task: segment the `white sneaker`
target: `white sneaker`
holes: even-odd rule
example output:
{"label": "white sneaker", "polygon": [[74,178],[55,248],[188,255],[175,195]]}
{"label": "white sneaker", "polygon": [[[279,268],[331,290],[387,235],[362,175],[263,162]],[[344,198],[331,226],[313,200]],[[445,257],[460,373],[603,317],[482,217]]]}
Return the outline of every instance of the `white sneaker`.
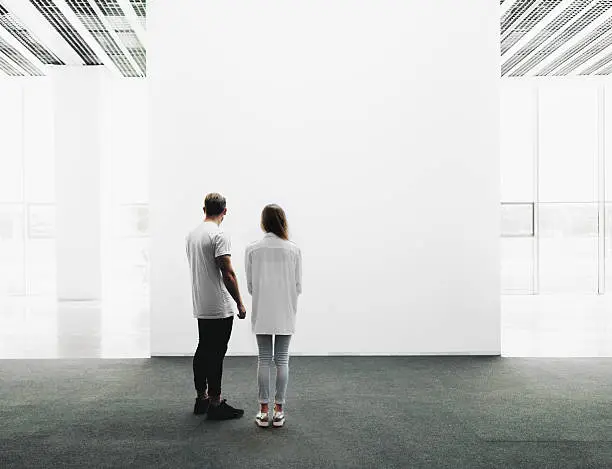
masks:
{"label": "white sneaker", "polygon": [[273,426],[276,427],[281,427],[284,425],[285,421],[285,417],[284,412],[280,412],[274,411],[273,416]]}
{"label": "white sneaker", "polygon": [[269,427],[270,424],[269,419],[269,415],[266,413],[260,412],[256,415],[255,419],[255,423],[260,427]]}

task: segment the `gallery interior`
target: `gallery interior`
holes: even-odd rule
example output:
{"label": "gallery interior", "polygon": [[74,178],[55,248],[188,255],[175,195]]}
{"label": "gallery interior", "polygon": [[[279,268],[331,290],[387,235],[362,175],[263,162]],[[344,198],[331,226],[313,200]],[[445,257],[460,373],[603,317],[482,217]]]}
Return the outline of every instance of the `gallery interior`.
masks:
{"label": "gallery interior", "polygon": [[[0,467],[343,468],[612,467],[612,125],[612,1],[605,0],[370,0],[222,1],[172,0],[0,0]],[[257,407],[257,345],[248,320],[235,320],[224,364],[223,395],[246,410],[245,418],[214,423],[193,414],[192,358],[198,341],[184,237],[203,220],[203,197],[211,191],[225,195],[228,210],[222,226],[231,238],[232,262],[249,312],[244,256],[247,245],[261,238],[260,215],[265,204],[275,203],[285,208],[292,238],[303,254],[303,286],[291,348],[286,427],[262,431],[251,422]]]}

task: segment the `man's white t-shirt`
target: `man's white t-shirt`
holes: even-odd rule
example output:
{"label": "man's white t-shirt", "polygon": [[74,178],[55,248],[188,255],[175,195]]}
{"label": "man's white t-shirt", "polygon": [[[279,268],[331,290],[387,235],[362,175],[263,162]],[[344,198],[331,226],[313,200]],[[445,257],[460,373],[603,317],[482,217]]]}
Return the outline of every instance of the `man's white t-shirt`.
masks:
{"label": "man's white t-shirt", "polygon": [[225,255],[230,255],[230,238],[213,222],[203,222],[186,237],[186,250],[190,268],[192,286],[193,314],[195,318],[204,319],[221,319],[234,315],[232,299],[224,284],[221,272],[216,263],[215,258]]}

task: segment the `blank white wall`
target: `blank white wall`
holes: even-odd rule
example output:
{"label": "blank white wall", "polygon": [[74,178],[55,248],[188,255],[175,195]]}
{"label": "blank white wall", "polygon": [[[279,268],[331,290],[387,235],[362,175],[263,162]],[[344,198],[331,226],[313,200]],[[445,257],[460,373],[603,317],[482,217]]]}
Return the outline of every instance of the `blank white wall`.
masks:
{"label": "blank white wall", "polygon": [[[150,2],[148,22],[151,119],[151,347],[152,355],[193,354],[197,327],[191,315],[190,288],[184,246],[185,234],[200,222],[202,199],[207,192],[219,191],[228,198],[228,215],[223,227],[232,235],[234,263],[246,301],[243,256],[245,245],[259,237],[258,218],[264,203],[277,202],[286,208],[294,239],[304,251],[304,294],[300,299],[297,331],[292,346],[293,354],[440,354],[455,353],[496,354],[500,352],[498,99],[499,71],[498,5],[487,1],[298,1],[227,2],[186,0],[179,2]],[[228,354],[250,354],[256,352],[248,321],[236,321]]]}

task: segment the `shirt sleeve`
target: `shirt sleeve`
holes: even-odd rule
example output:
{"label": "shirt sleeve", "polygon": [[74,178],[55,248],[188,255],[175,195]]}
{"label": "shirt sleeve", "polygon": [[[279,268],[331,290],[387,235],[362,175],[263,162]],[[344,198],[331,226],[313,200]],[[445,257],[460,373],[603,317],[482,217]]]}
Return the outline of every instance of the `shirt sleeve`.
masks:
{"label": "shirt sleeve", "polygon": [[301,250],[298,249],[297,253],[296,268],[296,272],[295,276],[296,280],[296,288],[298,295],[302,293],[302,257]]}
{"label": "shirt sleeve", "polygon": [[231,242],[229,236],[223,232],[219,232],[214,238],[214,244],[215,258],[226,255],[231,255]]}
{"label": "shirt sleeve", "polygon": [[247,280],[247,285],[248,293],[252,295],[252,269],[251,254],[251,250],[247,247],[245,251],[245,268]]}

